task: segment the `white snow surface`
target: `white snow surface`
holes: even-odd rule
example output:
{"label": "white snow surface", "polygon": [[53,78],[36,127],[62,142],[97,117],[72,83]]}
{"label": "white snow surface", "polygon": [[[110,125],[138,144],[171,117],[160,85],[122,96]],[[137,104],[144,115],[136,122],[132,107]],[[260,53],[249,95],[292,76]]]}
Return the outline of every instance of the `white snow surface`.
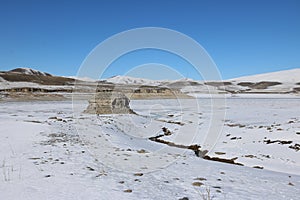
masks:
{"label": "white snow surface", "polygon": [[246,81],[252,82],[269,81],[273,81],[285,83],[293,83],[300,82],[300,68],[296,68],[296,69],[287,70],[269,73],[260,74],[251,76],[240,77],[238,78],[232,79],[229,81],[244,82],[248,82]]}
{"label": "white snow surface", "polygon": [[[287,98],[283,95],[272,96],[260,95],[260,98],[245,96],[227,97],[226,106],[216,108],[227,113],[223,121],[224,126],[214,148],[208,154],[213,157],[230,158],[238,157],[235,161],[245,166],[240,166],[205,160],[195,156],[193,152],[188,150],[180,151],[176,148],[152,142],[146,138],[162,134],[162,127],[167,127],[173,134],[162,139],[180,144],[201,143],[203,134],[209,130],[211,115],[210,98],[202,97],[196,100],[146,100],[131,101],[131,107],[140,115],[91,115],[81,113],[87,106],[87,101],[78,101],[73,103],[69,101],[4,102],[0,102],[0,148],[0,200],[28,199],[32,200],[47,199],[137,199],[179,199],[185,197],[192,199],[202,199],[208,187],[214,199],[276,199],[298,199],[300,192],[300,167],[299,152],[288,147],[300,143],[300,121],[299,114],[300,102],[298,97]],[[140,166],[157,166],[156,170],[148,172],[146,168],[135,169],[136,165],[132,162],[140,154]],[[292,141],[292,144],[266,144],[264,140],[277,140]],[[159,159],[157,163],[146,162],[145,158],[151,161]],[[195,182],[203,183],[203,186],[193,186]],[[259,166],[265,169],[256,169],[252,166]],[[196,137],[192,140],[187,139],[192,135]],[[137,153],[143,148],[146,153]],[[181,126],[171,122],[182,122]],[[195,101],[200,109],[195,108]],[[130,188],[131,192],[123,192]]]}
{"label": "white snow surface", "polygon": [[118,84],[122,84],[137,85],[150,85],[154,86],[158,85],[162,82],[165,82],[162,80],[152,80],[140,78],[131,77],[127,76],[116,76],[106,79],[107,82]]}

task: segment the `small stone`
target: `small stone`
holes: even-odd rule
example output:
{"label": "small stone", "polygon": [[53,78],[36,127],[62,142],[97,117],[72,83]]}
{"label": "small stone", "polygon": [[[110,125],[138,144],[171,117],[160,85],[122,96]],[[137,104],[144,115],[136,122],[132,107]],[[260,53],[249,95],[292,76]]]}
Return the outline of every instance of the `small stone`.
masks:
{"label": "small stone", "polygon": [[201,178],[196,178],[193,180],[205,181],[208,179],[204,178],[200,177]]}
{"label": "small stone", "polygon": [[140,150],[139,150],[136,152],[143,154],[141,153],[146,153],[146,150],[142,149]]}
{"label": "small stone", "polygon": [[293,186],[294,186],[294,184],[290,182],[289,181],[288,185]]}
{"label": "small stone", "polygon": [[96,170],[91,167],[87,167],[87,169],[91,171],[95,171]]}
{"label": "small stone", "polygon": [[195,186],[199,187],[203,185],[203,183],[199,182],[193,182],[192,185]]}

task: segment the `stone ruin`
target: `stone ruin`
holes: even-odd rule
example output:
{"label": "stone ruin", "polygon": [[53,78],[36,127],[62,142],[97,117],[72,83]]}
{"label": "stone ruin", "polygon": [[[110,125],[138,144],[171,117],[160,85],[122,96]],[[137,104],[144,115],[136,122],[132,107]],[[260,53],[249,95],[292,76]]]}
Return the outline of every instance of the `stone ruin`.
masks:
{"label": "stone ruin", "polygon": [[121,92],[119,92],[111,90],[105,90],[101,91],[97,91],[97,92],[93,98],[89,100],[89,104],[87,108],[84,112],[86,113],[95,114],[135,114],[135,113],[132,109],[131,110],[129,105],[130,101],[128,97],[126,95]]}

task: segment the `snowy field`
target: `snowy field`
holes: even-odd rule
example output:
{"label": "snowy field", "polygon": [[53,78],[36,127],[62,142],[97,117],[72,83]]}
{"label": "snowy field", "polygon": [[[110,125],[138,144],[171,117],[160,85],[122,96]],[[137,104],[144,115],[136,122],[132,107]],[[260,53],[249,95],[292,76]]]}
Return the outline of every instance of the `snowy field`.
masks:
{"label": "snowy field", "polygon": [[[219,199],[299,199],[300,193],[300,96],[271,95],[259,95],[255,96],[243,95],[227,98],[225,104],[211,105],[212,100],[206,97],[182,100],[143,100],[131,101],[131,106],[138,115],[112,115],[98,116],[81,113],[87,107],[87,102],[58,101],[0,102],[0,138],[1,142],[0,161],[0,199],[105,199],[185,199],[204,199],[209,196]],[[198,158],[192,150],[168,146],[148,139],[156,136],[165,141],[184,146],[199,144],[202,150],[207,150],[210,157],[233,159],[237,165]],[[211,117],[217,113],[217,118]]]}

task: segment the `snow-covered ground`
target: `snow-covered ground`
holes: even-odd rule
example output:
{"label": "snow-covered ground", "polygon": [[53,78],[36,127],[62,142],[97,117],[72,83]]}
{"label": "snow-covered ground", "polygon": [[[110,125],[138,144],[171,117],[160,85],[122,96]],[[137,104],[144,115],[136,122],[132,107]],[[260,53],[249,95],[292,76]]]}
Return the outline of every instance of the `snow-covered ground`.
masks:
{"label": "snow-covered ground", "polygon": [[[80,113],[88,106],[86,101],[70,101],[0,102],[0,138],[1,142],[0,161],[0,199],[144,199],[180,199],[186,197],[190,199],[204,199],[207,194],[206,189],[210,190],[210,195],[218,199],[298,199],[300,194],[300,152],[295,148],[300,142],[300,100],[298,96],[274,95],[259,95],[260,98],[244,95],[226,98],[226,105],[221,104],[213,109],[211,105],[212,99],[204,96],[198,99],[172,100],[145,100],[131,101],[131,107],[140,115],[111,115],[99,116]],[[183,145],[198,144],[203,145],[213,130],[222,130],[214,137],[216,143],[213,149],[209,149],[209,156],[229,159],[236,158],[235,162],[244,164],[241,166],[206,160],[195,156],[193,151],[180,149],[151,141],[147,138],[163,134],[162,127],[167,128],[173,134],[160,137],[161,139]],[[223,125],[220,129],[211,129],[211,125],[220,124],[212,122],[212,111],[222,114],[226,111],[226,117],[216,119],[221,120]]]}

